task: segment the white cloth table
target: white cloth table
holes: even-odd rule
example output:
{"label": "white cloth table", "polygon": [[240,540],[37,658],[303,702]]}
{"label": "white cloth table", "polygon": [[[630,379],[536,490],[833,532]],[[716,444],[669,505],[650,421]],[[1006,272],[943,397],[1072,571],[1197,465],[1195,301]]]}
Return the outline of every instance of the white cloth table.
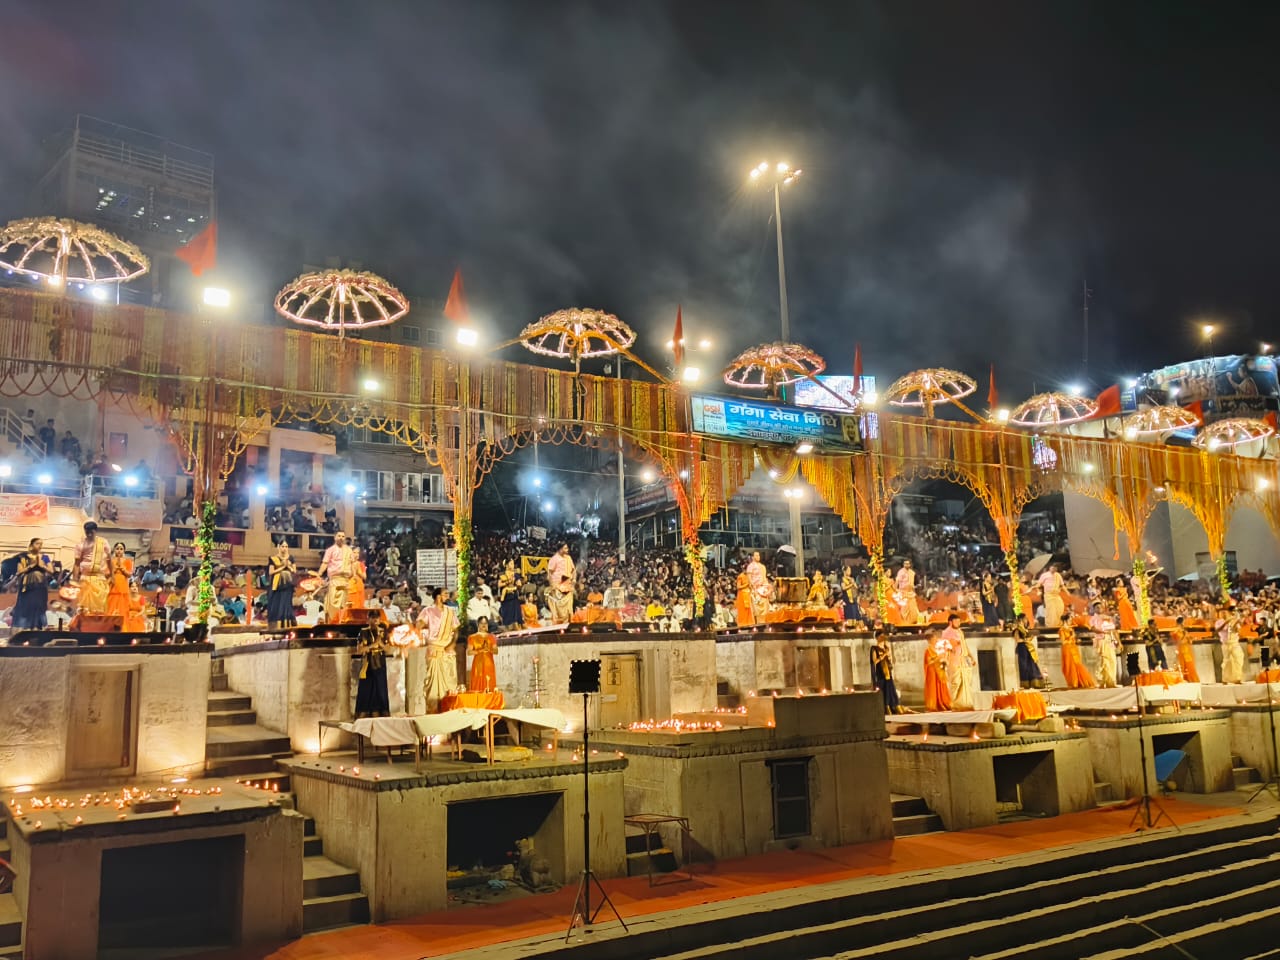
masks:
{"label": "white cloth table", "polygon": [[476,708],[460,708],[443,713],[413,716],[362,718],[341,724],[343,730],[367,738],[376,747],[398,746],[415,744],[426,738],[449,735],[465,729],[482,730],[492,716],[541,727],[562,730],[568,724],[561,711],[544,708],[491,710]]}
{"label": "white cloth table", "polygon": [[972,711],[945,711],[891,715],[886,716],[886,724],[912,724],[917,725],[940,724],[991,724],[997,719],[996,712],[992,710],[976,710]]}
{"label": "white cloth table", "polygon": [[1205,706],[1228,707],[1244,704],[1266,705],[1268,694],[1267,688],[1270,687],[1270,695],[1274,698],[1280,697],[1280,683],[1267,684],[1252,682],[1239,684],[1230,684],[1208,683],[1202,684],[1202,701]]}
{"label": "white cloth table", "polygon": [[[1100,711],[1125,711],[1138,705],[1133,685],[1125,687],[1046,691],[1051,709],[1058,711],[1073,709]],[[1178,683],[1167,687],[1152,684],[1140,687],[1143,704],[1170,701],[1198,702],[1201,698],[1202,685],[1198,683]]]}

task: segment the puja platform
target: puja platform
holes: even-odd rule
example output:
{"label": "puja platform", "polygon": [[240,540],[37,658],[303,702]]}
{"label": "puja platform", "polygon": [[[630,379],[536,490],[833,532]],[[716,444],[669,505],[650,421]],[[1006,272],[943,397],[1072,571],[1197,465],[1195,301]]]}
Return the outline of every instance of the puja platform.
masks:
{"label": "puja platform", "polygon": [[[890,789],[897,793],[920,797],[939,816],[948,831],[992,825],[1009,816],[1051,816],[1088,809],[1095,805],[1094,782],[1086,733],[1073,731],[1006,735],[993,710],[892,718],[897,731],[886,740]],[[957,733],[970,728],[968,735],[931,732],[930,726],[937,723]],[[984,737],[979,732],[990,722],[992,735]],[[924,723],[908,734],[910,720]],[[950,725],[952,716],[960,726]]]}
{"label": "puja platform", "polygon": [[[468,902],[469,893],[487,891],[491,880],[504,884],[509,894],[522,895],[521,881],[527,874],[555,887],[575,881],[583,866],[584,763],[568,751],[539,749],[532,759],[490,765],[434,756],[418,769],[411,763],[372,762],[354,766],[351,758],[301,758],[287,763],[298,808],[314,819],[327,856],[358,869],[374,922],[403,918]],[[590,760],[591,868],[602,878],[624,875],[623,774],[628,760],[602,751]],[[533,842],[526,875],[519,848],[525,839]]]}
{"label": "puja platform", "polygon": [[624,775],[626,813],[630,818],[657,814],[687,823],[687,831],[672,821],[662,827],[664,845],[693,859],[742,857],[779,849],[834,846],[890,839],[893,834],[880,695],[871,693],[751,698],[740,710],[683,715],[663,722],[635,724],[632,728],[592,731],[590,743],[602,753],[622,753],[628,761]]}
{"label": "puja platform", "polygon": [[[1226,710],[1184,708],[1177,712],[1145,714],[1139,719],[1135,708],[1130,712],[1121,711],[1108,715],[1082,715],[1073,717],[1072,722],[1087,734],[1097,781],[1110,784],[1114,796],[1120,798],[1141,796],[1144,789],[1142,755],[1145,750],[1148,787],[1154,792],[1161,783],[1156,773],[1158,756],[1172,750],[1183,754],[1170,777],[1181,790],[1200,793],[1222,792],[1233,789],[1232,762],[1231,712]],[[1132,688],[1118,688],[1128,694],[1130,704],[1133,697]]]}
{"label": "puja platform", "polygon": [[163,634],[125,635],[68,634],[49,633],[46,643],[0,646],[0,788],[73,783],[111,784],[135,777],[194,775],[204,767],[211,645],[198,643],[176,644]]}
{"label": "puja platform", "polygon": [[280,798],[230,781],[207,780],[186,784],[156,783],[106,789],[8,793],[5,798],[11,861],[16,873],[14,895],[24,919],[25,956],[54,958],[162,956],[258,941],[274,941],[301,936],[303,925],[303,891],[298,879],[302,872],[304,818],[280,806]]}
{"label": "puja platform", "polygon": [[1232,752],[1241,758],[1243,766],[1255,768],[1263,781],[1275,775],[1280,750],[1277,746],[1277,726],[1280,722],[1280,675],[1275,680],[1237,684],[1202,684],[1202,701],[1204,706],[1227,710],[1230,714],[1230,739]]}

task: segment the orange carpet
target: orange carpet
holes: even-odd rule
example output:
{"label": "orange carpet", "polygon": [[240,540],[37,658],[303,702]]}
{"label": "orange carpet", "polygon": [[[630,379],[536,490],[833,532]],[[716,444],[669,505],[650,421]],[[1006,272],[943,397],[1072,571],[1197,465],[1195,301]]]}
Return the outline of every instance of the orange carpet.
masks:
{"label": "orange carpet", "polygon": [[[773,853],[694,868],[696,879],[650,887],[643,876],[606,881],[607,892],[622,916],[628,918],[791,888],[804,883],[824,883],[866,876],[916,871],[1030,852],[1129,834],[1132,806],[1097,809],[1059,817],[822,850]],[[566,930],[576,891],[576,883],[553,894],[533,896],[500,904],[456,908],[411,919],[321,933],[275,948],[259,946],[203,955],[205,960],[412,960]],[[1178,826],[1241,812],[1239,808],[1220,808],[1168,798],[1161,801]]]}

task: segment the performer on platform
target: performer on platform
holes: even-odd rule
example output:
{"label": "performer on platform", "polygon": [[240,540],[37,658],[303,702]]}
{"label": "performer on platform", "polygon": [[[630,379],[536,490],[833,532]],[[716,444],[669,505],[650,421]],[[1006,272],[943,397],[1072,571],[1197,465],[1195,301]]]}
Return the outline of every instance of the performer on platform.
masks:
{"label": "performer on platform", "polygon": [[367,607],[366,590],[367,567],[362,558],[362,553],[360,547],[352,546],[351,550],[352,556],[351,575],[348,586],[348,597],[347,610],[361,610]]}
{"label": "performer on platform", "polygon": [[1115,621],[1109,616],[1101,611],[1095,603],[1093,614],[1090,618],[1090,626],[1098,653],[1098,683],[1100,687],[1109,688],[1117,686],[1119,644]]}
{"label": "performer on platform", "polygon": [[31,538],[26,552],[20,558],[15,578],[16,582],[17,597],[12,613],[12,629],[43,629],[47,626],[48,600],[48,583],[54,572],[47,559],[42,553],[43,543],[40,538]]}
{"label": "performer on platform", "polygon": [[420,632],[423,636],[427,659],[424,691],[428,712],[435,712],[441,699],[457,689],[458,683],[455,649],[458,622],[453,608],[445,605],[445,588],[436,588],[433,592],[433,602],[419,614]]}
{"label": "performer on platform", "polygon": [[110,548],[106,540],[97,535],[98,526],[94,521],[88,521],[83,526],[85,537],[77,546],[72,567],[79,582],[78,613],[104,614],[107,608],[108,582],[111,573]]}
{"label": "performer on platform", "polygon": [[1037,582],[1042,591],[1046,627],[1056,628],[1061,625],[1065,609],[1065,584],[1062,576],[1058,571],[1056,565],[1050,564],[1047,570],[1043,572]]}
{"label": "performer on platform", "polygon": [[354,714],[356,718],[390,716],[390,711],[386,655],[391,648],[388,637],[389,629],[386,623],[379,619],[369,624],[362,632],[355,652],[360,658],[357,693]]}
{"label": "performer on platform", "polygon": [[552,624],[564,624],[570,622],[573,612],[574,593],[576,577],[576,568],[567,543],[563,543],[558,550],[549,560],[547,569],[549,589],[546,596]]}
{"label": "performer on platform", "polygon": [[1141,632],[1140,637],[1145,646],[1148,670],[1153,671],[1157,669],[1168,670],[1168,665],[1160,634],[1154,619],[1148,619],[1147,623]]}
{"label": "performer on platform", "polygon": [[481,616],[477,623],[477,631],[467,639],[467,651],[472,657],[467,687],[469,692],[491,693],[497,690],[496,680],[495,657],[498,646],[497,639],[489,630],[488,618]]}
{"label": "performer on platform", "polygon": [[752,620],[754,624],[765,624],[773,596],[773,588],[769,580],[765,566],[762,562],[758,551],[753,551],[751,560],[746,567],[746,572],[750,589]]}
{"label": "performer on platform", "polygon": [[997,580],[989,570],[983,573],[981,588],[981,600],[984,625],[989,628],[995,626],[999,628],[1003,628],[1003,622],[998,613]]}
{"label": "performer on platform", "polygon": [[1025,613],[1019,615],[1012,631],[1015,641],[1015,653],[1020,683],[1024,687],[1040,688],[1044,686],[1043,674],[1039,662],[1035,639],[1029,627],[1029,622]]}
{"label": "performer on platform", "polygon": [[334,542],[324,553],[319,570],[315,571],[316,576],[325,576],[328,582],[324,613],[326,622],[331,623],[341,622],[343,612],[349,606],[348,589],[353,572],[354,562],[352,548],[347,544],[345,532],[339,531],[334,536]]}
{"label": "performer on platform", "polygon": [[1061,649],[1062,669],[1068,689],[1094,688],[1098,685],[1083,663],[1075,631],[1068,622],[1059,625],[1059,638]]}
{"label": "performer on platform", "polygon": [[143,599],[137,581],[130,581],[128,589],[128,611],[123,622],[123,632],[145,633],[147,629],[147,621]]}
{"label": "performer on platform", "polygon": [[526,594],[521,605],[521,629],[531,629],[541,627],[542,625],[539,619],[539,611],[532,594]]}
{"label": "performer on platform", "polygon": [[394,580],[399,577],[400,567],[400,551],[398,546],[393,541],[386,549],[384,555],[384,569],[388,577]]}
{"label": "performer on platform", "polygon": [[269,558],[268,571],[268,585],[267,616],[269,629],[278,630],[296,626],[297,622],[294,610],[294,583],[296,572],[296,566],[290,555],[289,547],[286,541],[281,540],[274,554]]}
{"label": "performer on platform", "polygon": [[126,555],[125,546],[121,541],[113,545],[109,563],[110,567],[110,577],[106,608],[107,615],[120,617],[121,630],[129,615],[129,584],[134,568],[133,561]]}
{"label": "performer on platform", "polygon": [[893,660],[887,633],[882,630],[877,633],[876,642],[871,651],[874,682],[882,694],[886,715],[897,714],[902,712],[893,674]]}
{"label": "performer on platform", "polygon": [[1195,663],[1193,644],[1189,633],[1184,626],[1184,621],[1182,617],[1177,617],[1171,637],[1176,646],[1176,655],[1179,668],[1185,682],[1199,683],[1200,681]]}
{"label": "performer on platform", "polygon": [[806,599],[806,605],[812,609],[826,609],[829,605],[830,590],[826,578],[819,569],[815,569],[813,573]]}
{"label": "performer on platform", "polygon": [[748,573],[744,570],[737,575],[736,582],[737,591],[735,601],[736,626],[741,627],[747,627],[755,625],[752,600],[752,594],[750,581]]}
{"label": "performer on platform", "polygon": [[517,576],[513,559],[508,559],[497,581],[499,605],[499,615],[502,626],[508,629],[515,629],[521,624],[521,606],[516,584]]}
{"label": "performer on platform", "polygon": [[1245,651],[1240,642],[1240,620],[1236,613],[1228,613],[1220,632],[1220,640],[1222,651],[1222,682],[1230,684],[1244,683]]}
{"label": "performer on platform", "polygon": [[952,706],[947,677],[945,656],[947,652],[946,642],[940,638],[935,641],[927,643],[925,649],[924,676],[924,702],[926,712],[951,711]]}
{"label": "performer on platform", "polygon": [[920,618],[916,596],[916,575],[911,561],[906,559],[897,574],[895,580],[896,598],[903,624],[913,626],[919,624]]}
{"label": "performer on platform", "polygon": [[947,654],[947,671],[952,709],[963,710],[974,710],[974,692],[975,686],[973,674],[976,662],[960,628],[960,617],[953,613],[948,618],[948,624],[940,636],[946,644]]}

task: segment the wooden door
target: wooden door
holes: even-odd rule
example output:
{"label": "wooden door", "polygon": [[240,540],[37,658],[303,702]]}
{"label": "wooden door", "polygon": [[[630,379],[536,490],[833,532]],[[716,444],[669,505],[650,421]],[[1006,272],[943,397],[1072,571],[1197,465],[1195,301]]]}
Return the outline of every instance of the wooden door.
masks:
{"label": "wooden door", "polygon": [[640,671],[640,655],[636,653],[606,655],[602,656],[601,690],[599,716],[599,724],[601,728],[624,726],[640,718],[641,708]]}
{"label": "wooden door", "polygon": [[90,773],[132,773],[134,766],[134,747],[136,740],[136,696],[138,676],[134,669],[74,669],[72,676],[70,727],[68,733],[68,776]]}

